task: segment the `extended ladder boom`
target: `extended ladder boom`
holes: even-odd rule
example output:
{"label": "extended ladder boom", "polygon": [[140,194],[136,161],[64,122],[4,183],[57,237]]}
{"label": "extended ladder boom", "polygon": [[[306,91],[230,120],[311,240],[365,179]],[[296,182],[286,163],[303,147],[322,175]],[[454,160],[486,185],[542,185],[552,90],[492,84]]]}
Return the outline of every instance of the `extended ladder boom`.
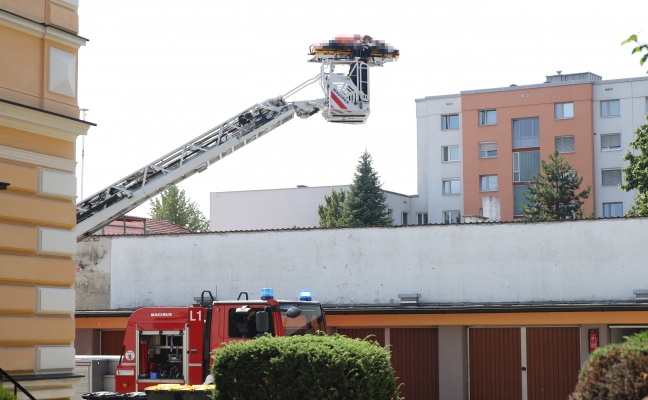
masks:
{"label": "extended ladder boom", "polygon": [[281,98],[277,98],[256,104],[160,158],[87,198],[77,204],[77,241],[84,238],[158,194],[170,186],[178,183],[198,172],[202,172],[210,165],[262,136],[293,118],[295,111],[292,105]]}
{"label": "extended ladder boom", "polygon": [[[370,114],[368,64],[346,58],[341,60],[336,56],[316,54],[312,61],[322,63],[320,73],[282,96],[256,104],[228,119],[219,125],[89,197],[77,203],[77,240],[81,240],[160,193],[170,186],[178,183],[198,172],[206,170],[210,165],[287,122],[296,115],[302,118],[307,118],[319,112],[329,122],[361,124],[365,122]],[[317,82],[326,97],[312,100],[287,102],[287,98],[304,88]],[[335,72],[335,66],[350,66],[357,62],[357,67],[350,68],[348,73]]]}

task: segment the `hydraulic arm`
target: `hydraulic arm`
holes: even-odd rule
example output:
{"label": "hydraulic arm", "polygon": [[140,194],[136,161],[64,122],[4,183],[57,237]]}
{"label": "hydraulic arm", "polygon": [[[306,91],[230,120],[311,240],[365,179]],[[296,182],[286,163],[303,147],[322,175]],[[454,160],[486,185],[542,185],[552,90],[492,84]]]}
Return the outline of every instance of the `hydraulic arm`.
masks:
{"label": "hydraulic arm", "polygon": [[[370,113],[368,64],[359,62],[356,68],[336,73],[334,68],[350,66],[354,61],[347,57],[314,52],[311,61],[321,63],[320,73],[283,95],[251,106],[224,121],[208,131],[83,200],[77,203],[77,240],[81,240],[173,185],[178,183],[198,172],[206,170],[210,165],[291,120],[295,114],[303,119],[320,112],[328,122],[361,124],[366,121]],[[288,102],[288,98],[308,86],[315,83],[319,84],[326,97],[318,99]],[[352,82],[352,73],[367,77],[365,81]],[[395,60],[388,57],[374,62],[372,66]],[[359,87],[367,88],[365,94]],[[359,74],[365,68],[364,75]]]}

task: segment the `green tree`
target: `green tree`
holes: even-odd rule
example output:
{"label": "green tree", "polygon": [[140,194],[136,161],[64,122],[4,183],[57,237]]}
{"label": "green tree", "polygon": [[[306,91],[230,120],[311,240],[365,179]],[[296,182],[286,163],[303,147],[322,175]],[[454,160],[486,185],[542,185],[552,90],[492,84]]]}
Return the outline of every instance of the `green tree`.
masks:
{"label": "green tree", "polygon": [[[623,168],[625,183],[620,186],[625,191],[637,190],[638,194],[635,198],[635,202],[627,214],[630,216],[648,216],[648,122],[638,127],[634,134],[634,138],[629,144],[629,149],[624,156],[623,160],[628,162],[627,166]],[[634,153],[630,149],[635,149]]]}
{"label": "green tree", "polygon": [[525,219],[535,221],[547,221],[571,219],[583,219],[582,203],[582,199],[588,199],[591,187],[577,193],[583,180],[572,168],[572,167],[556,150],[553,155],[549,156],[550,162],[541,160],[542,172],[532,177],[533,183],[528,183],[523,196],[530,204],[520,205]]}
{"label": "green tree", "polygon": [[633,42],[637,45],[632,49],[632,54],[634,54],[640,52],[646,52],[639,61],[641,66],[645,65],[644,64],[648,59],[648,44],[642,44],[638,42],[638,40],[637,35],[633,34],[629,38],[622,42],[622,45],[629,43],[633,43]]}
{"label": "green tree", "polygon": [[180,190],[177,186],[173,185],[160,194],[160,199],[156,198],[150,201],[150,216],[154,219],[168,221],[185,228],[193,232],[204,232],[209,231],[209,222],[199,209],[196,203],[187,198],[184,190]]}
{"label": "green tree", "polygon": [[346,226],[356,227],[359,226],[388,226],[392,224],[392,220],[388,210],[385,192],[381,189],[381,185],[377,172],[373,169],[371,156],[366,150],[360,158],[356,171],[353,182],[344,205],[345,220]]}
{"label": "green tree", "polygon": [[338,191],[333,189],[330,196],[324,195],[325,205],[318,205],[317,211],[320,218],[319,225],[323,228],[333,228],[345,226],[344,215],[344,204],[346,200],[346,192],[343,188]]}

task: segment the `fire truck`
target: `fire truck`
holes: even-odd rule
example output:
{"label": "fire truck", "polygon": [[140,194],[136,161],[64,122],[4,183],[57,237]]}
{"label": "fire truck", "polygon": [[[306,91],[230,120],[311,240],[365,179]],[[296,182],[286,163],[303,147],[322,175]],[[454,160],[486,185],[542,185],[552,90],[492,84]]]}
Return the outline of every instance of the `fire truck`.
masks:
{"label": "fire truck", "polygon": [[[77,220],[76,233],[78,242],[171,186],[180,182],[196,173],[202,172],[216,162],[258,139],[297,116],[305,119],[319,112],[327,122],[347,124],[364,124],[370,115],[369,67],[380,67],[398,59],[400,52],[384,42],[376,41],[372,59],[366,63],[352,57],[351,48],[358,37],[345,38],[339,37],[329,41],[310,46],[311,63],[320,63],[320,71],[312,78],[284,94],[255,104],[242,110],[206,132],[90,196],[77,203]],[[316,99],[289,101],[290,97],[311,84],[318,84],[326,97]],[[359,87],[367,88],[366,92]]]}
{"label": "fire truck", "polygon": [[235,301],[216,301],[210,291],[203,291],[200,297],[194,298],[194,304],[189,307],[148,307],[138,309],[129,317],[125,334],[122,353],[115,373],[115,390],[119,393],[143,392],[146,387],[162,384],[201,385],[210,372],[211,352],[227,342],[252,339],[265,334],[276,336],[293,336],[326,332],[325,315],[319,302],[313,301],[310,291],[300,291],[299,300],[275,300],[272,289],[263,288],[260,300],[250,300],[247,292],[241,292]]}

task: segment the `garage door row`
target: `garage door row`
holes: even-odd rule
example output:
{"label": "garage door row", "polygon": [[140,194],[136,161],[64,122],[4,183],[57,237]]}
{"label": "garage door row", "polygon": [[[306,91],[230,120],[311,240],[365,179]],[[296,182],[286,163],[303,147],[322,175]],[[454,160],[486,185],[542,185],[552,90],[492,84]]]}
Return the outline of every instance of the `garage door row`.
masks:
{"label": "garage door row", "polygon": [[[470,400],[545,400],[566,399],[575,387],[580,366],[580,340],[578,327],[473,327],[467,329],[467,348],[452,352],[444,351],[446,359],[439,359],[439,341],[437,328],[338,329],[338,333],[357,338],[364,338],[372,334],[377,342],[384,346],[388,344],[392,354],[393,365],[402,387],[401,391],[406,400],[431,400],[440,398],[439,371],[447,364],[462,362],[468,378],[457,392],[468,392]],[[454,393],[451,398],[462,398],[461,393]],[[443,398],[448,398],[447,386]],[[455,356],[462,359],[448,359]]]}

